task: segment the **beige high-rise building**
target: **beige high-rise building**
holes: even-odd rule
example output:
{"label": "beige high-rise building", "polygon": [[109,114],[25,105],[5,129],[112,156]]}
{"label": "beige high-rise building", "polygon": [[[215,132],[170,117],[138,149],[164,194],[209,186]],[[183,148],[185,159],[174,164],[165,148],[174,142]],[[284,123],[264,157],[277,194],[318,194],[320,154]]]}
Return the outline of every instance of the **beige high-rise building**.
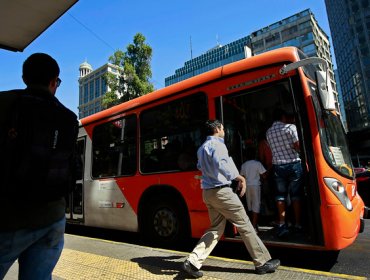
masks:
{"label": "beige high-rise building", "polygon": [[78,105],[80,119],[100,111],[102,110],[102,99],[105,93],[109,91],[109,88],[103,76],[107,73],[111,73],[119,76],[121,70],[118,66],[108,63],[102,66],[95,70],[94,71],[92,67],[88,62],[83,62],[79,68],[79,107]]}

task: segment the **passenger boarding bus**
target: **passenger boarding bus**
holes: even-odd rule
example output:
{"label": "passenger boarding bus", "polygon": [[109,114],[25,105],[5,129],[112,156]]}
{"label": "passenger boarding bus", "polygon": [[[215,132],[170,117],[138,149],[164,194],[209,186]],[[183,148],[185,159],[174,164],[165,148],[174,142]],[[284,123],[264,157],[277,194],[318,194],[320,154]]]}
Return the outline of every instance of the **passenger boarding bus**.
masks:
{"label": "passenger boarding bus", "polygon": [[[264,186],[262,192],[262,207],[260,217],[260,236],[265,244],[319,250],[340,250],[352,244],[363,228],[367,209],[357,192],[354,172],[344,132],[327,75],[327,66],[324,60],[317,58],[308,58],[296,48],[290,47],[271,51],[232,63],[188,79],[81,119],[78,142],[79,158],[79,175],[76,186],[69,200],[69,205],[66,215],[69,222],[89,226],[141,233],[144,238],[152,243],[165,246],[176,244],[191,237],[199,238],[209,226],[208,211],[202,200],[200,184],[201,174],[197,167],[196,151],[205,139],[201,129],[207,119],[220,119],[224,124],[226,135],[224,139],[230,154],[239,169],[245,159],[245,151],[248,146],[256,147],[259,134],[272,124],[274,109],[278,107],[293,114],[300,141],[300,156],[304,174],[302,198],[303,232],[298,233],[292,232],[285,238],[278,238],[273,222],[277,217],[273,192],[273,182]],[[241,241],[232,226],[221,238],[232,241]]]}

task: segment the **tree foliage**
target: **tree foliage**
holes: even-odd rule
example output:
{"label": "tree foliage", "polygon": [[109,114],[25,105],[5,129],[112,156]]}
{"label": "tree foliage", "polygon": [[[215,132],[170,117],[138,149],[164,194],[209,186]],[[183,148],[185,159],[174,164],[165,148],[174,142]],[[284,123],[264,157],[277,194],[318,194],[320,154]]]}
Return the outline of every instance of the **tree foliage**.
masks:
{"label": "tree foliage", "polygon": [[122,71],[118,77],[111,73],[107,73],[104,77],[110,90],[104,95],[102,103],[103,107],[108,108],[118,104],[146,94],[154,90],[154,86],[149,80],[152,76],[151,66],[152,48],[145,42],[146,38],[140,33],[138,33],[134,36],[133,43],[128,45],[126,51],[118,50],[111,56],[108,58],[110,63],[121,67]]}

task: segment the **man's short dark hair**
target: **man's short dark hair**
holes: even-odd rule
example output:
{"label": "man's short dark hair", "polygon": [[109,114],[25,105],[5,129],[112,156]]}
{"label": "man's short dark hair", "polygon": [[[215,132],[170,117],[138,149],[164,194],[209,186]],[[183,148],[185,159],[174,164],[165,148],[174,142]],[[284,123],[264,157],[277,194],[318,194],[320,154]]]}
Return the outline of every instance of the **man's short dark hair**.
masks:
{"label": "man's short dark hair", "polygon": [[207,120],[205,124],[205,132],[207,136],[212,135],[214,134],[217,128],[221,129],[222,124],[219,120],[215,119],[216,120]]}
{"label": "man's short dark hair", "polygon": [[281,108],[275,108],[273,112],[273,119],[276,121],[282,120],[282,117],[287,115],[287,113]]}
{"label": "man's short dark hair", "polygon": [[60,70],[56,60],[47,54],[43,53],[34,53],[26,59],[23,65],[23,78],[27,86],[30,85],[41,85],[48,86],[51,80],[59,76]]}

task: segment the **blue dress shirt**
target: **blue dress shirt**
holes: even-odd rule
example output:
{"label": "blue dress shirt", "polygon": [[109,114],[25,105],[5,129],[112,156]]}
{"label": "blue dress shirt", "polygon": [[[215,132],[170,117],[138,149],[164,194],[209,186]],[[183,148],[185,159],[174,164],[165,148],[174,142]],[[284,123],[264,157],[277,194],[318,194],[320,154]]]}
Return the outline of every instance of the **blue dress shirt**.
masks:
{"label": "blue dress shirt", "polygon": [[235,179],[239,174],[239,172],[234,163],[231,157],[229,157],[227,148],[224,143],[224,139],[219,137],[213,136],[208,136],[206,141],[203,144],[197,151],[198,162],[197,167],[202,173],[202,178],[201,185],[202,189],[208,189],[227,184],[231,185],[231,180]]}

